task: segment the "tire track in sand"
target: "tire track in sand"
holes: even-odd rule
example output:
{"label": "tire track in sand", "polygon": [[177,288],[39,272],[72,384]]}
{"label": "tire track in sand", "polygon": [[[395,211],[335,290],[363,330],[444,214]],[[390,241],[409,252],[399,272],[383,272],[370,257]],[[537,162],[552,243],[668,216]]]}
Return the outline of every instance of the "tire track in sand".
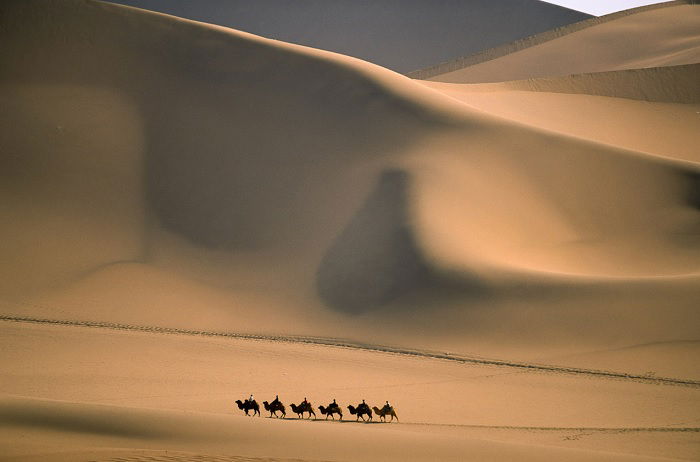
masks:
{"label": "tire track in sand", "polygon": [[501,367],[535,372],[590,376],[591,377],[639,382],[648,384],[682,386],[696,388],[700,388],[700,381],[689,379],[653,376],[612,371],[533,363],[467,356],[443,352],[370,344],[345,339],[305,336],[270,335],[215,331],[194,330],[168,327],[135,325],[106,322],[40,318],[6,315],[0,315],[0,321],[49,325],[57,325],[130,331],[160,334],[199,336],[305,344],[343,348],[429,359],[443,360],[466,364]]}

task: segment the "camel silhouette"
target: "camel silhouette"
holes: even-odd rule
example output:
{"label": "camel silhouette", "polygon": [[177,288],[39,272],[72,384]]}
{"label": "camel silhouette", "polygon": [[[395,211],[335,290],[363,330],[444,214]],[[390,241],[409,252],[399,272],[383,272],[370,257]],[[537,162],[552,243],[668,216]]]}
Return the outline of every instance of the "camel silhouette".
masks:
{"label": "camel silhouette", "polygon": [[399,420],[395,412],[393,407],[385,405],[382,409],[377,408],[376,406],[372,407],[374,413],[380,416],[381,420],[385,422],[386,416],[391,416],[392,423],[395,417],[398,423]]}
{"label": "camel silhouette", "polygon": [[252,402],[247,400],[243,401],[240,400],[236,400],[236,404],[238,405],[239,409],[244,410],[246,416],[249,416],[249,411],[253,409],[253,416],[257,415],[260,416],[260,409],[258,404],[254,399]]}
{"label": "camel silhouette", "polygon": [[316,415],[311,404],[307,401],[303,401],[298,407],[295,403],[289,404],[293,412],[297,414],[299,418],[304,418],[303,414],[308,411],[309,415],[308,418],[310,419],[312,414],[316,420]]}
{"label": "camel silhouette", "polygon": [[334,414],[338,414],[341,421],[343,416],[341,408],[334,402],[330,404],[326,407],[322,406],[322,405],[318,407],[322,415],[326,415],[326,421],[330,415],[334,421],[335,419]]}
{"label": "camel silhouette", "polygon": [[369,417],[369,421],[372,421],[372,411],[368,405],[364,401],[357,406],[357,407],[350,405],[347,407],[352,415],[356,415],[356,420],[359,420],[361,417],[364,422],[365,420],[364,414]]}
{"label": "camel silhouette", "polygon": [[[276,400],[271,403],[264,401],[263,404],[266,411],[270,412],[270,417],[274,416],[278,418],[282,418],[286,417],[286,410],[284,404],[277,400]],[[277,412],[281,412],[281,416],[277,416]]]}

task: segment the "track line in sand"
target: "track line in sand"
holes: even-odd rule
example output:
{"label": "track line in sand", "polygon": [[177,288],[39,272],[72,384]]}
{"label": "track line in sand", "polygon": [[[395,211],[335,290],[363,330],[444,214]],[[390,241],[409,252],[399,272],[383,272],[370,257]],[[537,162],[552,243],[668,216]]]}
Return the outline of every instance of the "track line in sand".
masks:
{"label": "track line in sand", "polygon": [[406,422],[401,425],[451,427],[455,428],[476,429],[503,430],[531,431],[552,432],[567,432],[572,431],[579,432],[612,433],[643,433],[647,432],[654,433],[665,433],[669,432],[682,433],[700,433],[700,427],[599,427],[557,427],[535,426],[484,425],[464,424],[429,423],[412,422]]}
{"label": "track line in sand", "polygon": [[167,327],[134,325],[94,321],[68,320],[39,318],[5,315],[0,315],[0,321],[10,322],[97,328],[163,334],[215,337],[238,339],[305,344],[344,348],[422,358],[444,360],[460,363],[511,368],[526,371],[577,375],[639,382],[658,385],[670,385],[700,388],[700,381],[688,379],[652,376],[600,370],[522,362],[467,356],[449,353],[361,343],[343,339],[318,337],[252,334],[229,332],[194,330]]}

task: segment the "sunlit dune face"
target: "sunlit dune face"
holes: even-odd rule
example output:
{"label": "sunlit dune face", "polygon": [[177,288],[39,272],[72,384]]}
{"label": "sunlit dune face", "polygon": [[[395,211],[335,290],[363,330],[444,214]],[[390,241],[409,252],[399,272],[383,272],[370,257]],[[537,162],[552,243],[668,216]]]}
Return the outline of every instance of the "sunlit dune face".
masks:
{"label": "sunlit dune face", "polygon": [[690,195],[700,187],[695,178],[653,160],[599,152],[601,147],[582,147],[545,138],[523,136],[501,141],[454,137],[432,143],[430,149],[442,153],[415,159],[411,164],[416,176],[412,193],[411,213],[419,247],[433,265],[447,269],[475,272],[487,278],[514,271],[547,277],[559,275],[599,278],[615,277],[626,278],[691,274],[699,271],[697,241],[700,214]]}

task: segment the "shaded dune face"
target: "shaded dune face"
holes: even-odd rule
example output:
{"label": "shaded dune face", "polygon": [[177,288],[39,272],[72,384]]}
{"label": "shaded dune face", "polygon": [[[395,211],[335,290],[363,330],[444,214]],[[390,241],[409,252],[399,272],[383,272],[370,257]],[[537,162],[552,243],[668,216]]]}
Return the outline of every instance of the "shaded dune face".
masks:
{"label": "shaded dune face", "polygon": [[424,284],[428,278],[429,271],[417,245],[410,225],[409,210],[410,178],[406,172],[399,170],[387,170],[382,173],[376,186],[362,206],[335,240],[323,257],[319,266],[316,280],[318,293],[325,303],[339,310],[355,314],[375,308],[391,301],[396,297]]}
{"label": "shaded dune face", "polygon": [[[348,193],[333,191],[334,185],[343,185],[342,171],[402,149],[429,119],[427,109],[401,97],[354,66],[331,61],[322,56],[232,31],[224,31],[95,2],[54,2],[12,1],[2,4],[2,34],[8,66],[0,67],[0,80],[42,85],[52,82],[117,89],[135,101],[140,128],[143,132],[143,191],[153,218],[168,230],[183,235],[196,245],[228,249],[257,249],[268,246],[293,246],[328,227],[327,214],[336,215]],[[358,200],[365,191],[358,191],[354,200]],[[347,217],[329,218],[341,222]],[[120,127],[112,127],[116,137]]]}
{"label": "shaded dune face", "polygon": [[[155,90],[148,103],[149,148],[146,163],[148,198],[163,225],[202,246],[232,249],[247,249],[298,242],[312,225],[302,217],[322,213],[319,197],[333,197],[333,183],[338,183],[344,169],[397,150],[412,137],[403,133],[417,130],[417,123],[410,111],[404,112],[399,102],[382,92],[369,80],[350,78],[344,70],[316,62],[296,63],[294,55],[278,57],[273,49],[250,49],[241,43],[235,57],[238,62],[227,75],[227,80],[204,87],[197,83],[208,79],[209,68],[184,68],[193,56],[177,58],[184,71],[171,81],[167,90]],[[248,58],[262,68],[247,73],[243,64]],[[312,80],[315,73],[325,77],[319,81]],[[300,71],[309,79],[298,78]],[[199,89],[194,96],[190,88]]]}

